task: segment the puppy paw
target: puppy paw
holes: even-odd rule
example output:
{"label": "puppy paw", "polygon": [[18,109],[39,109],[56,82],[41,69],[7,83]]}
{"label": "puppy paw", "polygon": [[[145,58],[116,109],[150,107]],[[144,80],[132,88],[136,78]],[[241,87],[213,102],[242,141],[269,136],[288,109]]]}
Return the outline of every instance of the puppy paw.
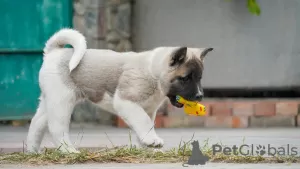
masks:
{"label": "puppy paw", "polygon": [[165,151],[161,149],[155,149],[157,148],[153,149],[153,152],[156,153],[164,153]]}
{"label": "puppy paw", "polygon": [[145,137],[140,139],[141,144],[148,147],[163,147],[164,143],[163,139],[162,139],[156,135],[146,135]]}
{"label": "puppy paw", "polygon": [[73,147],[60,147],[58,150],[62,153],[66,154],[70,154],[77,153],[77,154],[81,152],[77,150]]}
{"label": "puppy paw", "polygon": [[25,153],[30,154],[41,154],[42,152],[41,148],[40,150],[39,147],[35,146],[32,146],[31,144],[29,144],[26,149]]}

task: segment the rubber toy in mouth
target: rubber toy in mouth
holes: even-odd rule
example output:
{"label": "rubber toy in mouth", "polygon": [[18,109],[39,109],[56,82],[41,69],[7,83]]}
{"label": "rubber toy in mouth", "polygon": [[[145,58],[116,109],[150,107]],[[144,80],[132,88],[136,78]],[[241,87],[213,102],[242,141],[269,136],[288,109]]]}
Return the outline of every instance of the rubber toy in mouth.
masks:
{"label": "rubber toy in mouth", "polygon": [[190,101],[186,100],[182,97],[177,95],[176,97],[176,101],[179,103],[183,104],[184,112],[188,115],[198,116],[202,116],[206,115],[206,111],[205,106],[201,104],[198,102],[194,101]]}

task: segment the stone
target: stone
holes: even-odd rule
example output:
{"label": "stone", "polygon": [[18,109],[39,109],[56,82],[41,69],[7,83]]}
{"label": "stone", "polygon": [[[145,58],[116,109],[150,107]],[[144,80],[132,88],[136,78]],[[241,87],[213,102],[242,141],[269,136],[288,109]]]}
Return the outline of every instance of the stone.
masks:
{"label": "stone", "polygon": [[98,37],[98,10],[92,9],[91,10],[87,10],[84,15],[86,31],[87,36],[93,37],[96,38]]}
{"label": "stone", "polygon": [[123,4],[118,7],[118,12],[115,19],[116,25],[116,31],[118,31],[121,35],[121,36],[125,38],[129,38],[131,34],[131,7],[129,3],[125,3],[127,4]]}
{"label": "stone", "polygon": [[123,52],[127,51],[131,51],[132,49],[132,45],[130,41],[126,39],[121,39],[116,48],[116,51]]}
{"label": "stone", "polygon": [[74,108],[72,116],[72,121],[75,122],[91,122],[106,125],[111,125],[112,123],[112,119],[113,115],[110,113],[96,106],[91,102],[87,100],[84,101],[76,105]]}
{"label": "stone", "polygon": [[107,49],[114,50],[115,51],[117,45],[112,43],[107,43],[107,47],[106,45]]}
{"label": "stone", "polygon": [[106,41],[98,39],[92,38],[93,37],[88,37],[87,40],[87,46],[88,48],[99,49],[106,49]]}
{"label": "stone", "polygon": [[116,6],[127,3],[131,3],[133,1],[131,0],[107,0],[106,5],[109,6]]}
{"label": "stone", "polygon": [[116,14],[115,14],[111,11],[113,10],[112,7],[107,7],[105,10],[105,16],[106,20],[105,18],[106,26],[106,30],[108,31],[112,31],[116,26],[115,27],[116,22],[114,21],[116,21],[115,17],[116,19]]}
{"label": "stone", "polygon": [[107,48],[106,41],[104,40],[97,40],[98,44],[98,49],[106,49]]}
{"label": "stone", "polygon": [[87,9],[84,15],[84,18],[83,18],[87,36],[90,36],[94,38],[98,38],[105,39],[106,29],[106,22],[105,13],[105,9],[104,7],[100,7],[96,9]]}
{"label": "stone", "polygon": [[87,8],[95,8],[104,7],[105,5],[106,0],[83,0],[83,5]]}
{"label": "stone", "polygon": [[96,123],[103,125],[107,125],[111,126],[113,124],[114,120],[113,118],[114,116],[113,114],[100,108],[96,107],[95,116]]}
{"label": "stone", "polygon": [[97,25],[98,29],[98,33],[97,37],[103,39],[105,39],[107,27],[106,29],[107,22],[106,24],[105,8],[104,7],[100,7],[102,8],[99,8],[98,15],[98,23]]}
{"label": "stone", "polygon": [[120,4],[121,4],[121,0],[107,0],[106,5],[109,6],[116,6]]}
{"label": "stone", "polygon": [[106,37],[106,41],[110,43],[118,43],[120,41],[121,37],[118,33],[114,31],[111,31],[107,33]]}
{"label": "stone", "polygon": [[74,15],[73,18],[73,27],[80,32],[85,35],[85,27],[86,29],[85,25],[85,21],[83,16],[78,15]]}
{"label": "stone", "polygon": [[80,103],[75,106],[73,111],[72,118],[74,122],[84,122],[88,121],[91,122],[95,122],[95,119],[94,114],[95,116],[95,110],[93,106],[91,106],[89,102],[85,101],[81,103]]}
{"label": "stone", "polygon": [[84,15],[86,7],[85,9],[84,3],[79,0],[74,0],[73,3],[74,14],[77,15]]}

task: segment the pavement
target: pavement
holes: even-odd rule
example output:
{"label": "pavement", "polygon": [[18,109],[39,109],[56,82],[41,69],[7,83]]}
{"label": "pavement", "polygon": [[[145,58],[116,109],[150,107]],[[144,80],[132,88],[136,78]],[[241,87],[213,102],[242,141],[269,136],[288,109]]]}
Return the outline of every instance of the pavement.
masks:
{"label": "pavement", "polygon": [[[268,146],[276,148],[281,147],[284,149],[284,153],[291,153],[290,149],[294,146],[298,157],[300,154],[300,136],[299,134],[300,128],[273,128],[257,129],[253,128],[243,129],[222,129],[180,128],[174,128],[170,129],[156,129],[158,135],[164,139],[165,143],[164,149],[177,148],[181,140],[186,141],[190,140],[194,133],[194,140],[198,140],[201,146],[208,140],[208,145],[211,146],[214,144],[221,143],[229,147],[235,145],[239,146],[245,144],[256,147],[258,145],[264,145],[268,150]],[[121,145],[129,145],[130,143],[129,139],[130,131],[129,129],[100,126],[86,125],[82,126],[78,125],[73,125],[71,128],[71,139],[77,147],[109,147]],[[106,168],[118,168],[126,169],[143,168],[147,169],[154,168],[158,169],[163,168],[182,168],[182,164],[123,164],[117,163],[119,164],[87,164],[65,165],[36,166],[26,165],[0,165],[0,168],[14,169],[18,168],[63,169],[75,169],[79,168],[83,169]],[[10,152],[23,151],[27,135],[28,127],[10,127],[0,126],[0,148],[2,152]],[[300,164],[247,164],[213,163],[206,163],[205,165],[197,166],[188,166],[191,168],[208,168],[212,169],[223,168],[237,168],[254,169],[263,167],[267,169],[283,169],[287,168],[296,169],[300,169]],[[53,147],[50,136],[47,134],[42,143],[42,147]],[[138,145],[135,134],[131,132],[132,140],[132,144]]]}

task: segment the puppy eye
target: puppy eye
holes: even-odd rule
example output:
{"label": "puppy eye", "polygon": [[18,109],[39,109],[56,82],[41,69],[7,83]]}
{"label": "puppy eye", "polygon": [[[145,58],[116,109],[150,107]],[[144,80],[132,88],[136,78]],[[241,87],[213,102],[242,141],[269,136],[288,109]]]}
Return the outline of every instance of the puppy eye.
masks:
{"label": "puppy eye", "polygon": [[179,80],[183,82],[187,82],[190,78],[189,74],[188,76],[183,77],[179,77]]}

